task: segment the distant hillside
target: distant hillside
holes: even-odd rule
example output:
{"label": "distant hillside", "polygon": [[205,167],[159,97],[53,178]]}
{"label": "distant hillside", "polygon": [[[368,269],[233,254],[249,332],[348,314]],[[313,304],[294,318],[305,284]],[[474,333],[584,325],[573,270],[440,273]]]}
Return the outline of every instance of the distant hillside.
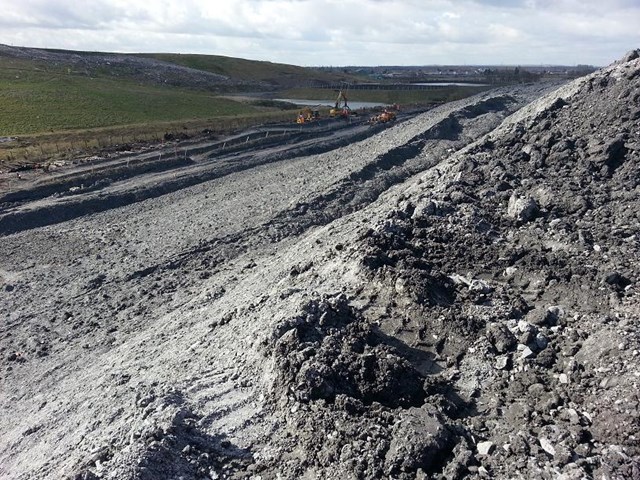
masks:
{"label": "distant hillside", "polygon": [[253,107],[226,99],[208,91],[140,83],[127,78],[113,78],[101,76],[90,76],[47,71],[35,67],[26,60],[10,61],[0,58],[0,137],[6,136],[123,125],[145,124],[183,119],[210,118],[251,113],[257,111]]}
{"label": "distant hillside", "polygon": [[151,58],[201,71],[205,71],[216,74],[245,83],[253,83],[257,82],[262,85],[271,86],[277,88],[288,88],[305,84],[318,83],[334,84],[342,80],[353,80],[355,76],[336,73],[328,73],[317,69],[264,61],[258,61],[214,55],[178,54],[140,54],[141,58],[145,57]]}
{"label": "distant hillside", "polygon": [[99,77],[112,77],[131,80],[142,83],[204,89],[217,92],[223,92],[255,90],[269,90],[323,83],[335,83],[345,79],[344,75],[324,72],[314,69],[282,64],[211,55],[151,54],[125,54],[14,47],[0,44],[0,67],[5,67],[8,60],[18,61],[21,68],[30,67],[42,71]]}
{"label": "distant hillside", "polygon": [[79,144],[88,149],[92,143],[97,147],[143,140],[157,140],[167,132],[197,133],[203,130],[217,131],[269,121],[289,121],[294,117],[281,106],[228,98],[225,94],[252,91],[274,92],[321,83],[337,83],[342,77],[296,66],[216,56],[161,54],[144,55],[70,51],[6,46],[0,45],[0,162],[36,161],[45,156],[63,154]]}
{"label": "distant hillside", "polygon": [[124,54],[15,47],[0,44],[0,131],[0,136],[19,135],[107,127],[117,125],[135,125],[182,120],[205,119],[239,115],[261,114],[266,109],[234,101],[220,95],[230,92],[280,90],[325,82],[337,83],[341,76],[297,66],[219,56],[166,54]]}

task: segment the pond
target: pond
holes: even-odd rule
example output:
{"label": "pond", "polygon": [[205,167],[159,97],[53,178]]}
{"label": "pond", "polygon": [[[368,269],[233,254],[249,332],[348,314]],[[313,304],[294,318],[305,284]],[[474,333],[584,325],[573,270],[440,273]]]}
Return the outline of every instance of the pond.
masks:
{"label": "pond", "polygon": [[[302,99],[280,98],[276,98],[272,100],[287,102],[302,106],[310,106],[331,107],[335,106],[335,101],[324,99],[326,100],[308,100]],[[355,101],[353,102],[349,101],[348,104],[351,109],[371,108],[385,105],[385,103],[375,102],[359,102]]]}

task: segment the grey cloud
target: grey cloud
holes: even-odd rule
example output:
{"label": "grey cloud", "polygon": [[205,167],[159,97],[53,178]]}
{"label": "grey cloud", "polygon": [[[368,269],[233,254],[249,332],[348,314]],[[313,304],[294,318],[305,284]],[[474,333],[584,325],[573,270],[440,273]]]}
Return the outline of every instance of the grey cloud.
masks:
{"label": "grey cloud", "polygon": [[[221,54],[293,63],[316,64],[462,63],[607,63],[640,42],[640,0],[454,0],[346,0],[338,2],[323,0],[219,0],[214,4],[201,0],[157,0],[153,5],[109,0],[98,0],[81,4],[70,0],[0,0],[0,43],[94,50],[113,49],[123,51],[170,51]],[[69,34],[59,34],[60,29],[67,29]]]}
{"label": "grey cloud", "polygon": [[503,8],[522,8],[527,6],[529,0],[471,0],[476,4],[494,7]]}
{"label": "grey cloud", "polygon": [[65,1],[54,2],[43,0],[33,0],[24,3],[17,8],[19,15],[11,15],[0,17],[0,25],[12,27],[31,27],[61,29],[79,29],[96,30],[104,28],[110,23],[116,21],[128,20],[138,22],[150,21],[149,15],[132,14],[131,10],[111,4],[107,1],[88,2],[79,7],[77,2]]}

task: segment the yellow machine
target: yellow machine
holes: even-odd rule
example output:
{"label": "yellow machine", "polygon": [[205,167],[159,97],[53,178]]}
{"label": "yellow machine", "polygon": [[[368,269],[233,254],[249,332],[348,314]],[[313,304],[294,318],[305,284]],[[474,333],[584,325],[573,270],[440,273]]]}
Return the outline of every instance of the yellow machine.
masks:
{"label": "yellow machine", "polygon": [[384,108],[382,112],[377,115],[371,117],[369,122],[370,124],[385,123],[395,121],[397,116],[396,111],[400,110],[398,104],[394,104],[394,105]]}
{"label": "yellow machine", "polygon": [[329,113],[330,117],[349,117],[351,114],[351,110],[348,104],[345,88],[340,88],[335,104],[334,108],[331,109]]}
{"label": "yellow machine", "polygon": [[390,110],[386,109],[379,114],[372,117],[371,116],[370,122],[371,124],[384,123],[390,122],[395,120],[396,118],[396,113]]}
{"label": "yellow machine", "polygon": [[302,124],[315,121],[320,118],[319,110],[314,110],[308,107],[301,110],[300,111],[297,117],[296,124]]}

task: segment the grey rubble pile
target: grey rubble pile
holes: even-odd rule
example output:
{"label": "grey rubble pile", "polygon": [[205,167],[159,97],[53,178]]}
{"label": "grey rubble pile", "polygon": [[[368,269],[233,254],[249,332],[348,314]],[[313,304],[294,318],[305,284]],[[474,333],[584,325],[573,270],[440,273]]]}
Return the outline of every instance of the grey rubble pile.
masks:
{"label": "grey rubble pile", "polygon": [[[640,479],[640,306],[638,294],[640,246],[640,59],[637,50],[609,67],[552,91],[539,86],[510,87],[425,113],[362,141],[319,155],[280,162],[122,208],[3,237],[2,292],[7,323],[0,328],[0,345],[5,366],[2,374],[0,478],[149,479],[479,479]],[[276,215],[268,209],[291,201]]]}
{"label": "grey rubble pile", "polygon": [[640,478],[640,308],[637,283],[640,279],[640,61],[635,51],[619,63],[564,87],[521,110],[491,134],[423,174],[418,181],[394,192],[375,211],[376,222],[345,254],[366,281],[356,289],[322,300],[301,316],[279,327],[273,351],[279,373],[275,397],[287,407],[281,409],[289,424],[273,444],[280,445],[281,460],[263,465],[265,472],[281,469],[292,479],[313,471],[322,478],[474,478],[617,479]]}

